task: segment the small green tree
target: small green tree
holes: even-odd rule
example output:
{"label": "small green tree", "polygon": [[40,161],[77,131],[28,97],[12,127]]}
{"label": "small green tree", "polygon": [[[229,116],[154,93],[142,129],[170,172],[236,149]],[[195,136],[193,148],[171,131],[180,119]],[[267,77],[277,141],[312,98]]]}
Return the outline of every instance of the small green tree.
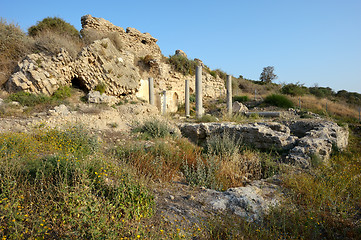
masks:
{"label": "small green tree", "polygon": [[273,80],[278,78],[278,76],[274,74],[274,67],[272,66],[267,66],[269,67],[265,67],[264,66],[263,71],[260,76],[260,81],[266,83],[271,83]]}
{"label": "small green tree", "polygon": [[63,34],[78,38],[80,37],[80,33],[79,32],[74,26],[62,19],[57,17],[48,17],[41,20],[43,21],[38,21],[36,25],[31,26],[28,30],[28,34],[33,37],[39,35],[41,32],[46,31],[56,32],[60,34]]}

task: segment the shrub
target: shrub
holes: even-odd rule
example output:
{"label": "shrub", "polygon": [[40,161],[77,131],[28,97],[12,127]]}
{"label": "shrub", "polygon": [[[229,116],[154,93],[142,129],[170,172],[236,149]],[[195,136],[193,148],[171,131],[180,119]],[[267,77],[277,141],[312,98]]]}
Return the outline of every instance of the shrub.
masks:
{"label": "shrub", "polygon": [[183,74],[184,75],[195,75],[196,68],[198,64],[197,63],[197,62],[193,60],[189,60],[189,59],[183,56],[179,55],[173,55],[168,58],[168,63],[172,65],[175,71],[177,71]]}
{"label": "shrub", "polygon": [[38,21],[36,25],[31,26],[28,30],[29,37],[30,36],[36,36],[40,35],[40,33],[45,31],[56,32],[60,34],[69,35],[69,36],[79,38],[80,36],[79,31],[72,25],[68,23],[62,19],[57,17],[48,17],[41,20],[43,21]]}
{"label": "shrub", "polygon": [[9,100],[18,102],[22,105],[25,106],[32,107],[38,104],[46,103],[50,103],[51,102],[51,98],[47,96],[43,95],[39,95],[31,93],[21,91],[21,92],[14,93],[9,95],[8,98]]}
{"label": "shrub", "polygon": [[197,119],[197,122],[217,122],[218,120],[216,117],[209,114],[206,114],[201,117],[202,118]]}
{"label": "shrub", "polygon": [[208,154],[224,156],[231,156],[239,153],[240,149],[241,141],[242,143],[241,138],[237,138],[235,135],[231,135],[229,132],[225,131],[224,132],[211,135],[207,141],[206,149],[205,149]]}
{"label": "shrub", "polygon": [[147,120],[141,124],[137,123],[135,127],[133,128],[133,132],[138,132],[143,134],[143,137],[148,138],[163,138],[167,136],[174,135],[175,131],[173,127],[172,127],[167,123],[158,119],[153,118],[148,120]]}
{"label": "shrub", "polygon": [[335,95],[335,93],[331,88],[327,87],[310,87],[309,90],[310,93],[315,96],[319,98],[321,98],[330,97]]}
{"label": "shrub", "polygon": [[198,156],[196,163],[190,164],[186,161],[184,161],[183,166],[183,171],[186,181],[192,186],[199,186],[218,190],[222,190],[222,187],[217,179],[216,175],[218,171],[220,166],[220,162],[214,157],[205,158],[205,160]]}
{"label": "shrub", "polygon": [[53,94],[52,97],[58,100],[63,100],[71,96],[71,88],[68,86],[63,86],[59,87]]}
{"label": "shrub", "polygon": [[264,101],[266,103],[270,105],[271,105],[283,108],[290,108],[294,107],[294,105],[292,101],[285,96],[283,95],[273,94],[268,96],[267,96]]}
{"label": "shrub", "polygon": [[17,63],[19,61],[33,50],[33,43],[31,38],[27,37],[25,33],[21,30],[19,26],[15,24],[7,23],[4,19],[0,18],[0,86],[9,78]]}
{"label": "shrub", "polygon": [[225,82],[227,78],[227,73],[226,73],[220,69],[215,69],[217,70],[214,70],[220,78],[224,80]]}
{"label": "shrub", "polygon": [[101,93],[99,94],[104,94],[106,92],[107,88],[106,84],[104,83],[99,83],[94,89],[94,91],[98,91]]}
{"label": "shrub", "polygon": [[241,102],[245,102],[249,101],[249,97],[246,95],[242,96],[233,96],[232,99],[234,103],[236,101]]}
{"label": "shrub", "polygon": [[295,84],[290,84],[284,85],[281,89],[281,93],[290,95],[295,96],[302,96],[308,93],[308,88],[303,86],[303,85],[297,83]]}
{"label": "shrub", "polygon": [[165,142],[164,139],[154,139],[154,144],[150,145],[138,144],[130,143],[123,146],[116,147],[113,152],[118,160],[127,164],[131,164],[133,168],[135,168],[138,174],[146,177],[150,179],[170,182],[174,180],[178,175],[183,162],[186,161],[190,164],[195,163],[198,156],[200,156],[200,148],[191,143],[187,139],[181,138],[172,139],[167,137]]}

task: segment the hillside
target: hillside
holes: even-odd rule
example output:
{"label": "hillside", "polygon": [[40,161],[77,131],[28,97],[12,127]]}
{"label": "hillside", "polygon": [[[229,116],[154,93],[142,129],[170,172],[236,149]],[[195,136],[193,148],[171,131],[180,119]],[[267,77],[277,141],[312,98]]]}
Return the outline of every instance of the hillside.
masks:
{"label": "hillside", "polygon": [[[299,84],[277,84],[232,77],[233,115],[227,114],[225,80],[227,75],[223,71],[210,69],[199,59],[188,59],[186,53],[178,49],[174,56],[164,57],[151,34],[131,28],[123,29],[103,19],[86,15],[81,18],[83,29],[79,32],[61,19],[51,18],[34,25],[26,35],[17,26],[1,21],[0,26],[0,65],[2,89],[0,93],[0,236],[4,239],[299,239],[358,239],[361,232],[360,218],[361,214],[361,160],[361,127],[359,118],[360,94],[320,87],[307,88]],[[200,118],[195,118],[195,72],[198,65],[202,66],[203,97],[205,114]],[[190,117],[185,117],[185,80],[190,80]],[[148,78],[154,78],[155,105],[149,104]],[[163,104],[163,90],[167,93],[167,113],[160,114]],[[58,27],[49,28],[51,21]]]}

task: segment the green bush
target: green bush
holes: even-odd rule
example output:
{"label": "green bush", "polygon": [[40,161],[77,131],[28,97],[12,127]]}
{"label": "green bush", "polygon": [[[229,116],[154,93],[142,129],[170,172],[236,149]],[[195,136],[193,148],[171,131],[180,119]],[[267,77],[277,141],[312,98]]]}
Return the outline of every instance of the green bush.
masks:
{"label": "green bush", "polygon": [[292,101],[284,95],[273,94],[268,96],[267,96],[264,101],[267,104],[278,107],[285,108],[290,108],[294,107],[294,105]]}
{"label": "green bush", "polygon": [[10,94],[8,98],[9,100],[18,102],[22,105],[25,106],[32,107],[38,104],[46,103],[50,103],[51,102],[51,98],[47,96],[40,94],[39,95],[31,93],[21,91],[16,93]]}
{"label": "green bush", "polygon": [[302,85],[297,83],[295,84],[288,84],[283,86],[280,91],[281,91],[281,93],[290,95],[295,96],[302,96],[308,93],[309,92],[307,87],[305,87]]}
{"label": "green bush", "polygon": [[137,123],[135,127],[133,128],[133,132],[137,132],[142,133],[143,137],[147,139],[152,138],[163,138],[167,136],[173,135],[175,133],[174,128],[173,128],[167,123],[158,119],[153,118],[151,119],[146,121],[141,124]]}
{"label": "green bush", "polygon": [[71,96],[71,88],[68,86],[61,86],[63,87],[58,87],[60,88],[56,90],[52,96],[54,98],[58,100],[63,100]]}
{"label": "green bush", "polygon": [[60,18],[56,17],[48,17],[41,20],[43,21],[38,21],[36,25],[31,26],[28,30],[28,32],[29,36],[33,36],[33,37],[38,35],[42,32],[46,31],[55,32],[62,34],[67,35],[78,38],[80,37],[79,31],[72,25],[68,23],[64,20]]}
{"label": "green bush", "polygon": [[331,88],[327,87],[310,87],[309,90],[310,93],[315,96],[321,98],[330,97],[335,95],[335,93]]}
{"label": "green bush", "polygon": [[243,96],[233,96],[232,99],[234,103],[236,101],[241,102],[245,102],[249,101],[249,97],[245,95]]}
{"label": "green bush", "polygon": [[196,68],[198,64],[197,63],[197,62],[193,60],[189,60],[189,59],[183,56],[179,55],[173,55],[168,58],[168,63],[172,65],[175,71],[177,71],[183,74],[184,75],[195,75]]}

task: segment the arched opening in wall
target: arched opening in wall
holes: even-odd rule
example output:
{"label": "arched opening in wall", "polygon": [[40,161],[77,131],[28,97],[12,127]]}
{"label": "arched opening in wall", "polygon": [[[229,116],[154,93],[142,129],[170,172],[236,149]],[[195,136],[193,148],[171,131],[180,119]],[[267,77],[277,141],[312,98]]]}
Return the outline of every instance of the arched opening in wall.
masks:
{"label": "arched opening in wall", "polygon": [[87,93],[88,91],[88,89],[87,89],[85,84],[80,78],[76,77],[74,77],[71,81],[72,87],[78,89],[79,89]]}

